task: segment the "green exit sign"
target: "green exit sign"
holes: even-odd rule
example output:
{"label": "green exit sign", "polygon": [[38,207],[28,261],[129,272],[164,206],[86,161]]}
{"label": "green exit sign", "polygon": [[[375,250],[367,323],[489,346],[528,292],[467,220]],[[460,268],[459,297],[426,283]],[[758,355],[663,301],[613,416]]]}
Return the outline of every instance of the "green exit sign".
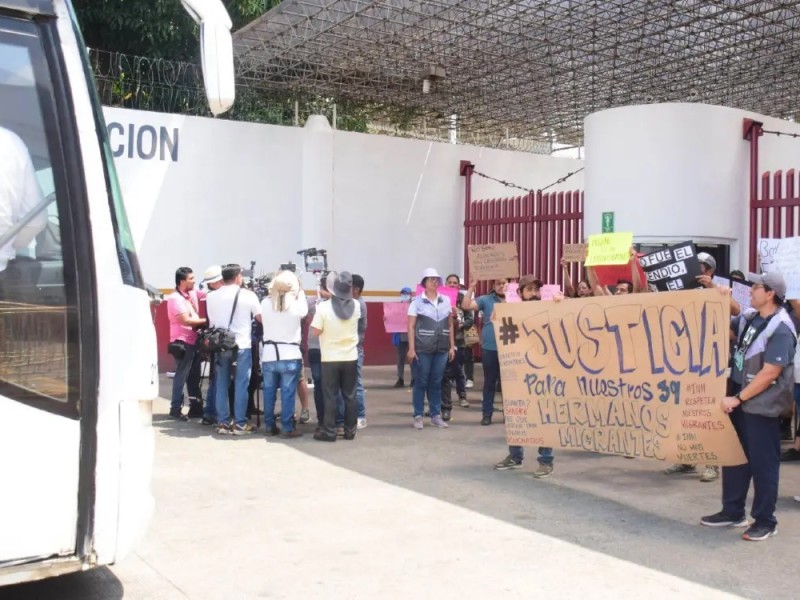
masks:
{"label": "green exit sign", "polygon": [[614,233],[614,212],[602,212],[602,233]]}

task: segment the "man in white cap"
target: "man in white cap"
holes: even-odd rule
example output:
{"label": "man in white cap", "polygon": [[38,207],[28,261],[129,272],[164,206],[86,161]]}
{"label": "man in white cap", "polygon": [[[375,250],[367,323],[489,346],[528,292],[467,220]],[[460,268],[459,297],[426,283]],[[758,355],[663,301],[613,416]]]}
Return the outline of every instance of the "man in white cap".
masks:
{"label": "man in white cap", "polygon": [[[215,361],[213,356],[202,357],[208,360],[209,366],[209,382],[208,389],[204,404],[203,415],[201,424],[207,426],[214,426],[217,422],[217,416],[215,394]],[[212,265],[205,270],[201,284],[208,288],[208,293],[202,290],[198,291],[198,297],[200,304],[200,314],[203,318],[207,318],[206,299],[208,294],[218,289],[223,285],[222,272],[222,267],[219,265]]]}
{"label": "man in white cap", "polygon": [[[729,414],[745,453],[748,462],[742,465],[722,468],[722,510],[718,513],[703,517],[700,524],[712,527],[749,527],[741,537],[748,541],[761,541],[777,534],[777,521],[774,514],[778,497],[781,440],[780,423],[781,415],[791,410],[794,375],[793,363],[796,341],[794,325],[782,305],[788,288],[783,277],[779,272],[747,277],[753,284],[751,290],[751,308],[732,318],[731,329],[738,341],[730,376],[734,395],[723,398],[722,407]],[[745,517],[745,503],[752,479],[754,492],[751,514],[755,520],[751,525]]]}

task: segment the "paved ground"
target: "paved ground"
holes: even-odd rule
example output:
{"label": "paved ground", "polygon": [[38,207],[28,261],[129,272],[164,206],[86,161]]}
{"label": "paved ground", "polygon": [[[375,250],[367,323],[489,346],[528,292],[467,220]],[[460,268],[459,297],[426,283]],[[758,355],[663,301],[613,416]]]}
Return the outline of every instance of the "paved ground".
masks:
{"label": "paved ground", "polygon": [[[697,475],[664,476],[658,462],[563,451],[557,452],[555,474],[546,480],[532,480],[533,460],[522,471],[496,472],[490,466],[505,455],[502,425],[480,427],[479,391],[472,390],[472,409],[456,409],[450,430],[411,429],[409,390],[391,390],[391,368],[367,369],[369,425],[354,442],[318,443],[309,436],[291,442],[268,440],[261,435],[244,438],[215,438],[197,424],[155,419],[157,450],[154,485],[158,509],[146,540],[136,553],[112,568],[0,590],[0,598],[114,599],[231,598],[481,598],[641,598],[645,593],[655,598],[678,594],[684,598],[797,598],[794,550],[800,531],[800,507],[791,497],[800,491],[800,463],[783,468],[778,536],[760,544],[739,541],[740,530],[712,530],[697,525],[699,516],[719,509],[719,483],[701,484]],[[155,411],[164,414],[168,404],[160,400]]]}

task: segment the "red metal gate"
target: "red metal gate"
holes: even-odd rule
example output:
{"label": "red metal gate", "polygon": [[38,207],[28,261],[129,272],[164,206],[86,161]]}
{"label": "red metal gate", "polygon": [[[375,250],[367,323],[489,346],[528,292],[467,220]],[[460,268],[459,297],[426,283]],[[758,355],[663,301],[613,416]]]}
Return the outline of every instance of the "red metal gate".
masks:
{"label": "red metal gate", "polygon": [[[461,161],[460,174],[465,177],[465,221],[464,272],[465,282],[469,283],[468,245],[516,241],[518,247],[521,274],[533,274],[547,284],[563,284],[563,274],[560,265],[564,244],[581,243],[583,239],[584,192],[579,190],[546,193],[538,192],[519,197],[483,200],[473,200],[471,196],[471,181],[475,165],[467,161]],[[577,285],[579,264],[572,264],[570,275],[573,282]],[[485,291],[487,282],[483,282],[481,292]]]}
{"label": "red metal gate", "polygon": [[762,123],[744,118],[743,129],[743,137],[750,142],[750,180],[749,201],[750,211],[749,270],[757,273],[758,249],[758,238],[778,238],[791,237],[800,234],[800,196],[795,181],[796,177],[794,169],[789,169],[785,174],[781,171],[758,173],[759,139],[763,134]]}

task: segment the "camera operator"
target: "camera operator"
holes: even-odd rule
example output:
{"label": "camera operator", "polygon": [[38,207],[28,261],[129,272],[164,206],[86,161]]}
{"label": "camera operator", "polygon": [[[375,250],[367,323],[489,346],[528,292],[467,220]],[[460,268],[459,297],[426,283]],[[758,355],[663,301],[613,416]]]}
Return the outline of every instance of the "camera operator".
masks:
{"label": "camera operator", "polygon": [[[199,317],[199,302],[195,288],[195,275],[190,267],[179,267],[175,273],[175,291],[168,296],[167,303],[168,318],[170,325],[170,338],[169,351],[176,361],[176,368],[174,377],[169,417],[176,420],[187,421],[189,417],[202,417],[200,381],[200,362],[196,357],[197,327],[205,325],[206,319]],[[184,384],[188,387],[190,406],[188,417],[182,414]]]}
{"label": "camera operator", "polygon": [[264,336],[261,356],[264,396],[264,410],[265,428],[268,436],[276,434],[275,409],[278,386],[281,391],[281,438],[290,439],[303,435],[294,429],[294,417],[295,398],[299,381],[303,375],[302,352],[300,347],[302,322],[308,312],[308,306],[305,294],[296,275],[289,270],[280,271],[271,284],[269,296],[263,300],[261,305]]}
{"label": "camera operator", "polygon": [[[247,389],[252,369],[251,336],[251,318],[261,320],[261,307],[255,293],[242,288],[242,268],[236,264],[229,264],[222,268],[223,287],[208,296],[207,303],[210,326],[230,330],[235,336],[237,347],[230,351],[217,353],[216,362],[217,369],[215,388],[215,396],[219,428],[217,433],[238,435],[254,433],[255,429],[247,420],[246,414],[247,398]],[[228,421],[230,414],[227,393],[233,361],[236,360],[234,414],[234,423],[230,426]]]}
{"label": "camera operator", "polygon": [[[215,376],[216,372],[215,361],[215,356],[213,354],[200,357],[200,360],[207,360],[209,364],[209,374],[208,389],[204,404],[203,416],[201,424],[205,426],[214,426],[217,422],[216,400],[215,389]],[[199,312],[201,317],[207,320],[207,298],[209,294],[223,286],[222,275],[222,267],[219,265],[212,265],[205,270],[200,286],[206,286],[209,291],[199,290],[197,294],[199,302]]]}

